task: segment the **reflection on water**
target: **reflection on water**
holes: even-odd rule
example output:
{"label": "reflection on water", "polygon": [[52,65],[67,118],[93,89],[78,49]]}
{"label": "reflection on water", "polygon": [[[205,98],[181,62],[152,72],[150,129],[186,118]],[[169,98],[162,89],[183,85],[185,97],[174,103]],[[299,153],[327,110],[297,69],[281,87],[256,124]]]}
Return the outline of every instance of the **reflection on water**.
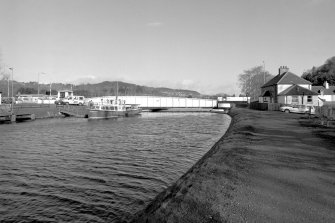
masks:
{"label": "reflection on water", "polygon": [[204,155],[225,132],[231,119],[226,115],[206,113],[143,113],[141,116],[114,120],[89,121],[85,119],[77,119],[73,118],[38,120],[21,124],[0,125],[0,221],[31,221],[54,222],[66,221],[117,222],[130,219],[135,212],[144,208],[157,194],[177,180],[184,173],[200,158]]}

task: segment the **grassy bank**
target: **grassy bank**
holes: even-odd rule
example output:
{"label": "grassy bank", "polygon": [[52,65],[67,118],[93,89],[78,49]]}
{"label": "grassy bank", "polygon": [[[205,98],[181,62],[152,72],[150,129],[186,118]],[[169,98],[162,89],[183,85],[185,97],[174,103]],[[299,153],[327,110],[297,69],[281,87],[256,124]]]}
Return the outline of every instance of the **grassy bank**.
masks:
{"label": "grassy bank", "polygon": [[234,108],[230,114],[233,118],[229,130],[210,151],[173,185],[158,195],[154,201],[144,210],[137,215],[133,222],[253,222],[335,222],[335,150],[334,129],[324,128],[313,124],[311,120],[302,115]]}

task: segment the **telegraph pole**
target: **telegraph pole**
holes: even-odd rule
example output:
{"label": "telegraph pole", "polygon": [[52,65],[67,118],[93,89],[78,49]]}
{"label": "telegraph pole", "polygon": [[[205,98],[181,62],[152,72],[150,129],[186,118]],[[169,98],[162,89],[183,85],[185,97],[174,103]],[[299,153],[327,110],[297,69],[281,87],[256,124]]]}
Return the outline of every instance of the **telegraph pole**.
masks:
{"label": "telegraph pole", "polygon": [[263,79],[265,85],[265,61],[263,61]]}

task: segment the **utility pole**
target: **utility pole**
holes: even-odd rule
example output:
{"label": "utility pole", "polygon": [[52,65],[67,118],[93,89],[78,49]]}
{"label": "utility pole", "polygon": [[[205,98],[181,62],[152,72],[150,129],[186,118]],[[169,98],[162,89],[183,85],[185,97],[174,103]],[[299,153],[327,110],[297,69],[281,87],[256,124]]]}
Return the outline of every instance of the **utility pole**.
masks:
{"label": "utility pole", "polygon": [[265,61],[263,61],[263,75],[264,85],[265,83]]}
{"label": "utility pole", "polygon": [[10,83],[9,85],[10,79],[10,74],[9,76],[6,70],[6,65],[5,63],[3,69],[4,77],[7,78],[7,83],[8,81],[7,85],[8,87],[7,91],[7,95],[8,99],[10,96],[10,89],[9,91],[10,88],[9,87]]}
{"label": "utility pole", "polygon": [[15,119],[14,116],[15,118],[14,113],[14,103],[13,88],[13,70],[14,68],[12,67],[10,68],[9,68],[12,72],[12,80],[11,78],[12,85],[12,89],[10,90],[12,90],[11,94],[12,92],[11,105],[11,120],[13,121]]}
{"label": "utility pole", "polygon": [[11,77],[12,75],[11,81],[12,85],[11,88],[12,88],[11,91],[12,89],[11,93],[12,97],[14,97],[13,94],[13,72],[14,68],[12,67],[8,69],[12,70],[11,71],[12,73]]}

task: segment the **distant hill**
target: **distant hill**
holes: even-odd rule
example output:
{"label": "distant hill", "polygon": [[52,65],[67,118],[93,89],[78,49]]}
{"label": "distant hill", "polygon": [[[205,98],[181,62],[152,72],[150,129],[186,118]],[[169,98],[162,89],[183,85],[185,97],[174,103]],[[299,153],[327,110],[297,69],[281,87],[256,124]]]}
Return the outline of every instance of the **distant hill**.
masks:
{"label": "distant hill", "polygon": [[[196,91],[179,89],[162,88],[157,88],[144,86],[122,82],[118,82],[118,95],[121,96],[131,95],[144,96],[158,96],[181,97],[191,97],[200,98],[205,96]],[[117,83],[116,81],[106,81],[101,83],[93,84],[84,84],[76,85],[57,83],[53,83],[51,86],[51,94],[56,95],[58,90],[72,89],[76,95],[82,95],[86,97],[107,96],[112,95],[116,95]],[[14,81],[13,88],[14,95],[19,94],[37,94],[38,85],[37,82],[30,82],[26,83]],[[3,96],[6,97],[8,89],[8,81],[4,79],[0,81],[0,91],[3,92]],[[40,90],[40,94],[49,94],[50,90],[50,85],[40,84],[39,86]],[[9,85],[11,93],[11,82]]]}
{"label": "distant hill", "polygon": [[122,96],[133,95],[144,96],[142,95],[151,96],[159,96],[182,97],[199,97],[202,95],[198,92],[189,90],[176,89],[162,88],[157,88],[144,86],[133,84],[122,82],[110,81],[106,81],[101,83],[95,84],[86,84],[78,85],[74,86],[74,92],[79,95],[83,95],[88,97],[99,96],[112,95],[116,95],[117,89],[117,83],[118,85],[118,95]]}

